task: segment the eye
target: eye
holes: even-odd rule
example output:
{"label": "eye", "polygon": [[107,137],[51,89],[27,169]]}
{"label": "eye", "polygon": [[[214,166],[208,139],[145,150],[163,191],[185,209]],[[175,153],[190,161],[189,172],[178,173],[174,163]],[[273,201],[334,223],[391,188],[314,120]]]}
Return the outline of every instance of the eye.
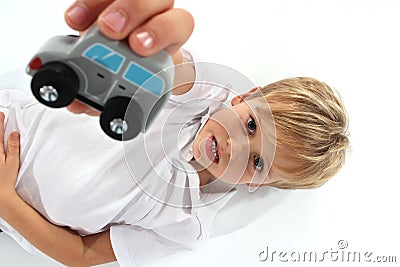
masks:
{"label": "eye", "polygon": [[256,156],[254,156],[254,165],[256,170],[260,172],[264,169],[263,168],[264,164],[262,159]]}
{"label": "eye", "polygon": [[255,132],[257,127],[255,122],[253,118],[252,117],[249,117],[248,121],[247,119],[247,126],[248,130],[251,135]]}

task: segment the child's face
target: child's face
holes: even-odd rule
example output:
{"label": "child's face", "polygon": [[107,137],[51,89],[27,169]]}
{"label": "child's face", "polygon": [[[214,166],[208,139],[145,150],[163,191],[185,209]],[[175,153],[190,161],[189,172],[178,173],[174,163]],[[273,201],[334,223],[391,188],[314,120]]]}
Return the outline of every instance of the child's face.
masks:
{"label": "child's face", "polygon": [[193,147],[194,158],[203,168],[204,172],[228,183],[233,184],[267,184],[272,182],[272,177],[267,179],[274,154],[275,148],[272,142],[268,142],[266,136],[266,131],[273,135],[275,134],[275,129],[272,123],[268,123],[268,119],[258,113],[260,109],[267,111],[269,106],[264,102],[260,104],[258,100],[243,101],[246,97],[252,94],[256,90],[253,90],[248,93],[234,98],[232,101],[232,107],[220,110],[211,116],[202,128],[194,142]]}

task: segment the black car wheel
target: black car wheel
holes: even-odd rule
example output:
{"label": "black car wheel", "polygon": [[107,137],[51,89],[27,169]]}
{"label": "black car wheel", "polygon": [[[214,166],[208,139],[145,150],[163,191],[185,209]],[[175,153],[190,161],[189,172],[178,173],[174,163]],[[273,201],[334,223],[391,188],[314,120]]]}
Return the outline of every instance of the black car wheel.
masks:
{"label": "black car wheel", "polygon": [[69,105],[75,98],[79,90],[79,79],[75,71],[65,64],[58,62],[52,62],[44,65],[32,78],[31,85],[32,92],[38,101],[50,107],[59,108]]}
{"label": "black car wheel", "polygon": [[107,101],[101,114],[100,119],[100,123],[101,127],[106,134],[114,139],[121,141],[124,140],[129,140],[134,138],[140,133],[142,126],[143,117],[143,113],[140,107],[134,101],[127,97],[113,97]]}

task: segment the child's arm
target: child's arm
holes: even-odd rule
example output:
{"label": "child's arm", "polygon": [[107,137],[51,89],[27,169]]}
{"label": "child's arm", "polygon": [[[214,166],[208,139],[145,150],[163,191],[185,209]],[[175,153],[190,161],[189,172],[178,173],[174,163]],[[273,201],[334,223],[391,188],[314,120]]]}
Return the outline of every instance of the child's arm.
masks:
{"label": "child's arm", "polygon": [[181,52],[177,52],[173,57],[175,65],[174,87],[172,90],[172,94],[175,95],[180,95],[185,93],[189,91],[193,86],[196,77],[195,70],[193,65],[189,63],[183,64],[181,63],[184,63],[183,57]]}
{"label": "child's arm", "polygon": [[61,263],[67,266],[91,266],[116,261],[111,244],[109,230],[101,233],[82,237],[72,231],[62,227],[54,225],[49,222],[27,204],[16,194],[8,194],[4,200],[3,195],[0,199],[1,203],[0,216],[27,240],[39,250]]}
{"label": "child's arm", "polygon": [[109,231],[89,236],[82,237],[68,229],[51,224],[18,196],[15,190],[15,185],[17,178],[19,166],[19,135],[14,136],[15,132],[9,135],[6,151],[4,149],[4,114],[0,112],[0,217],[9,224],[34,246],[49,256],[62,263],[68,266],[88,266],[111,262],[116,260],[112,249]]}

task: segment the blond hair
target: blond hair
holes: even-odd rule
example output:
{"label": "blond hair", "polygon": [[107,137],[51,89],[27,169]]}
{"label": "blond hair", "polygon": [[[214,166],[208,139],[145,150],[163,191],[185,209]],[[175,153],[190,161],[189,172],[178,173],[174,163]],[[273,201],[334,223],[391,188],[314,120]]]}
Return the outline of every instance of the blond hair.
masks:
{"label": "blond hair", "polygon": [[338,93],[324,83],[312,78],[301,77],[285,79],[265,86],[261,90],[264,97],[270,105],[276,128],[276,151],[296,163],[294,167],[278,166],[274,163],[272,167],[288,178],[281,181],[274,182],[272,186],[284,189],[317,188],[323,184],[338,172],[344,164],[346,151],[349,144],[347,131],[348,125],[348,118],[342,101]]}

